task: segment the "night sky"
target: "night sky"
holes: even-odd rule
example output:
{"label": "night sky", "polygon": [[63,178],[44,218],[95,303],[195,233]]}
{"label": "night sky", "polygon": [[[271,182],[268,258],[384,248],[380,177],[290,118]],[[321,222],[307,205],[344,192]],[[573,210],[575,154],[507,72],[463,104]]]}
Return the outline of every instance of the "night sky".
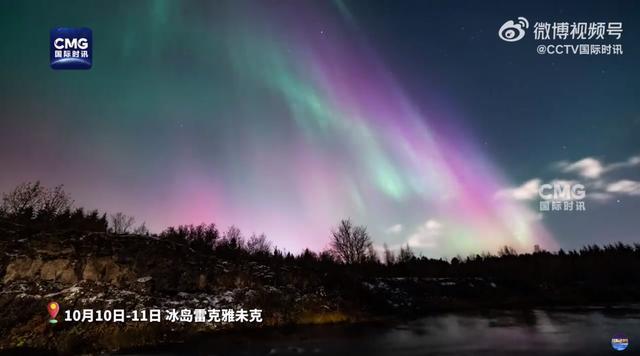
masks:
{"label": "night sky", "polygon": [[[79,206],[111,212],[124,211],[156,231],[182,223],[216,222],[222,230],[234,223],[247,234],[264,232],[279,247],[292,251],[327,248],[331,228],[343,217],[367,226],[376,246],[409,244],[420,253],[433,257],[493,251],[506,244],[527,252],[536,244],[549,249],[580,247],[584,244],[640,241],[640,3],[631,1],[565,2],[393,1],[109,1],[5,1],[0,4],[0,25],[3,36],[0,77],[0,191],[7,191],[20,182],[39,180],[49,186],[64,184]],[[537,55],[531,27],[522,41],[510,43],[498,39],[499,26],[520,16],[531,22],[623,21],[624,30],[621,42],[624,55]],[[53,71],[49,66],[49,30],[55,27],[90,27],[93,32],[93,68],[87,71]],[[538,185],[555,181],[575,181],[587,186],[586,212],[539,212]]]}

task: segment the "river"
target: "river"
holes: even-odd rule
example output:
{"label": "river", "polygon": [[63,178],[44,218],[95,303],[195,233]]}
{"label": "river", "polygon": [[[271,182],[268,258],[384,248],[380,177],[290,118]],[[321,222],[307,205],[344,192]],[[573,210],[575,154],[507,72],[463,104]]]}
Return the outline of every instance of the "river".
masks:
{"label": "river", "polygon": [[[253,331],[249,333],[231,333],[202,337],[182,345],[172,345],[147,351],[165,354],[250,355],[343,355],[356,356],[391,355],[395,356],[434,355],[591,355],[640,353],[640,309],[603,310],[593,308],[579,311],[561,310],[490,311],[472,313],[449,313],[430,316],[406,322],[313,326]],[[623,333],[629,340],[629,347],[624,351],[614,351],[611,345],[611,337]]]}

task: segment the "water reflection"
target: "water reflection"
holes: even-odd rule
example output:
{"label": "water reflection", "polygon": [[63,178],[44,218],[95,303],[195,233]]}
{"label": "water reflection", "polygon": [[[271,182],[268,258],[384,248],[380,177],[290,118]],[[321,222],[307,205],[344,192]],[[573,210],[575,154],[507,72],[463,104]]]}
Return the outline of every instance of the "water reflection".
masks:
{"label": "water reflection", "polygon": [[615,352],[611,347],[611,338],[614,334],[622,332],[630,338],[630,347],[624,352],[631,353],[640,349],[635,347],[634,341],[640,342],[640,315],[638,311],[627,310],[615,312],[594,310],[584,311],[558,311],[528,310],[524,311],[490,311],[479,313],[453,313],[436,315],[398,324],[338,325],[260,331],[249,334],[233,334],[210,336],[186,344],[173,346],[163,349],[171,353],[191,353],[217,355],[389,355],[397,356],[410,355],[599,355]]}

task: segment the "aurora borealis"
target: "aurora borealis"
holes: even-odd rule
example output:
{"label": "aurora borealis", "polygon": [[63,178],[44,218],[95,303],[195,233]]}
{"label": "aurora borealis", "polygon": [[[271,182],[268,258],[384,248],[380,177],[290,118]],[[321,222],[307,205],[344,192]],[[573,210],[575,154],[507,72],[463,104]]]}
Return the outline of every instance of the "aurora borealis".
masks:
{"label": "aurora borealis", "polygon": [[[446,256],[496,250],[504,244],[530,251],[535,244],[551,249],[599,240],[595,237],[580,239],[587,229],[568,230],[554,217],[541,217],[535,204],[517,199],[495,199],[498,192],[520,184],[557,161],[575,161],[586,156],[607,157],[610,163],[640,154],[640,144],[618,134],[614,126],[638,133],[640,116],[635,95],[617,95],[615,106],[624,113],[590,133],[575,131],[582,142],[532,128],[545,126],[531,107],[555,107],[557,100],[525,95],[514,103],[520,124],[489,119],[492,104],[482,104],[476,113],[466,94],[458,97],[439,87],[443,77],[476,89],[484,71],[502,79],[480,81],[487,92],[475,90],[475,95],[499,103],[513,96],[513,89],[498,86],[511,75],[488,58],[473,68],[441,57],[440,68],[411,60],[434,54],[418,40],[388,41],[392,33],[378,23],[390,4],[371,9],[360,2],[288,2],[284,1],[244,2],[147,1],[84,4],[79,1],[70,6],[3,4],[3,28],[20,28],[4,49],[24,56],[4,55],[0,157],[5,170],[0,179],[3,192],[20,181],[41,179],[45,184],[64,184],[79,205],[111,212],[124,211],[147,223],[154,232],[181,223],[216,222],[222,229],[235,223],[247,234],[265,232],[275,244],[291,251],[326,248],[331,227],[346,216],[367,227],[377,245],[396,247],[408,243],[427,256]],[[52,26],[88,26],[94,31],[94,65],[90,71],[53,71],[47,66],[48,32]],[[621,231],[606,238],[625,240],[636,227],[627,210],[619,214]],[[477,34],[493,47],[502,46],[493,34],[496,22],[492,17]],[[411,11],[395,9],[388,18],[395,31],[412,31],[399,15]],[[455,16],[433,4],[425,12],[425,20],[434,21],[436,9],[451,23]],[[614,72],[628,64],[611,61],[594,65],[599,76],[602,66]],[[613,143],[606,145],[587,139],[598,132],[608,132]],[[526,67],[540,76],[551,70],[549,63]],[[623,89],[638,94],[637,75],[633,84],[622,83]],[[479,22],[462,17],[456,29]],[[640,38],[630,21],[626,36]],[[550,146],[571,146],[570,151],[549,151]],[[408,76],[407,61],[415,66],[415,77]],[[600,122],[579,113],[590,126]],[[637,56],[630,45],[626,62]],[[571,122],[556,121],[560,128],[573,126]],[[543,61],[532,52],[527,60]],[[526,141],[537,134],[541,142]],[[627,208],[639,205],[637,196]],[[421,8],[416,1],[404,5]],[[487,56],[479,51],[466,55]]]}

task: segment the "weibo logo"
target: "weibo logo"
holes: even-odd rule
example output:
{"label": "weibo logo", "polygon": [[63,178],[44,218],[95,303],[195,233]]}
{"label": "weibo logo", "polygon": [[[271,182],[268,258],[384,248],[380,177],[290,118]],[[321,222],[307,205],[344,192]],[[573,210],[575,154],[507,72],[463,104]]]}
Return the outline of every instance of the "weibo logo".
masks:
{"label": "weibo logo", "polygon": [[503,40],[509,42],[515,42],[521,40],[525,35],[525,29],[529,28],[529,23],[527,19],[523,17],[519,17],[517,22],[510,20],[504,23],[500,28],[498,32],[499,37]]}

